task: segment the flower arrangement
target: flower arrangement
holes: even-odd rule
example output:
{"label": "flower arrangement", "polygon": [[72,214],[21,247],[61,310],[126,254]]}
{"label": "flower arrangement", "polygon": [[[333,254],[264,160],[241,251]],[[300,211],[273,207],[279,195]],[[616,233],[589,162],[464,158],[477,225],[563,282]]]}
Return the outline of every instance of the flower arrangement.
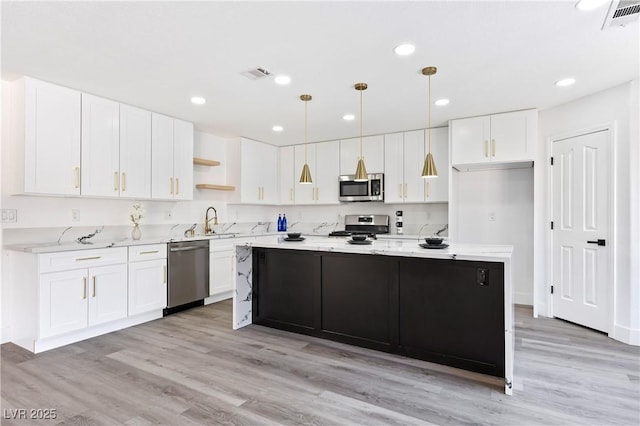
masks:
{"label": "flower arrangement", "polygon": [[130,214],[130,219],[131,223],[135,226],[137,226],[141,223],[143,218],[144,218],[144,210],[142,204],[135,204],[132,206],[132,210]]}

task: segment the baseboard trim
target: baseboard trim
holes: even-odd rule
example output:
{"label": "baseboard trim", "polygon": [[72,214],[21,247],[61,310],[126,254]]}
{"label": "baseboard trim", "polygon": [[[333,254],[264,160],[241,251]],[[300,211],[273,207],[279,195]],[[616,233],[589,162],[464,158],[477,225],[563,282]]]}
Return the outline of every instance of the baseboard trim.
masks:
{"label": "baseboard trim", "polygon": [[627,344],[636,346],[640,346],[640,329],[634,329],[615,324],[614,327],[613,333],[609,335],[612,338]]}
{"label": "baseboard trim", "polygon": [[216,294],[213,295],[204,299],[204,304],[206,305],[229,299],[233,297],[233,290],[229,290],[224,292]]}
{"label": "baseboard trim", "polygon": [[514,292],[513,295],[513,303],[519,305],[524,305],[533,306],[533,295],[530,293]]}
{"label": "baseboard trim", "polygon": [[8,343],[11,342],[12,338],[11,333],[11,327],[9,326],[5,326],[0,328],[0,344]]}

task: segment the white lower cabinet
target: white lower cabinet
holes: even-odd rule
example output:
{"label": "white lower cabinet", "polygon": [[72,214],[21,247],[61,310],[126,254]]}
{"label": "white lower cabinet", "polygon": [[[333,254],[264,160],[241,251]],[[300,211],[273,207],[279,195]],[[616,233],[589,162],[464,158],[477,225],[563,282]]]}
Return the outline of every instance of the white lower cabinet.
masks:
{"label": "white lower cabinet", "polygon": [[125,318],[127,317],[127,265],[122,264],[120,265],[115,265],[93,268],[88,271],[88,326],[92,326]]}
{"label": "white lower cabinet", "polygon": [[134,315],[160,309],[166,308],[167,302],[166,259],[157,259],[147,261],[133,262],[129,264],[129,268],[128,309],[129,315]]}
{"label": "white lower cabinet", "polygon": [[210,296],[215,296],[233,290],[234,286],[235,256],[235,246],[225,243],[221,244],[212,240],[210,243],[210,257],[209,268],[210,278],[209,282],[210,290]]}

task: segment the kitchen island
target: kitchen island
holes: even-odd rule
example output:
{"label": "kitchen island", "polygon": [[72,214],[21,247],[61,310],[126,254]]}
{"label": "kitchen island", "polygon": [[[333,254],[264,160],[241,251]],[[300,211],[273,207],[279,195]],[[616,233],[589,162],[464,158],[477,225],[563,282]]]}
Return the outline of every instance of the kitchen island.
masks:
{"label": "kitchen island", "polygon": [[351,245],[344,238],[308,237],[304,241],[292,242],[274,236],[258,238],[252,242],[236,246],[237,272],[233,318],[234,329],[253,323],[430,361],[504,378],[506,394],[511,394],[513,379],[513,309],[511,291],[511,246],[494,246],[454,244],[444,249],[423,249],[417,240],[379,239],[368,245]]}

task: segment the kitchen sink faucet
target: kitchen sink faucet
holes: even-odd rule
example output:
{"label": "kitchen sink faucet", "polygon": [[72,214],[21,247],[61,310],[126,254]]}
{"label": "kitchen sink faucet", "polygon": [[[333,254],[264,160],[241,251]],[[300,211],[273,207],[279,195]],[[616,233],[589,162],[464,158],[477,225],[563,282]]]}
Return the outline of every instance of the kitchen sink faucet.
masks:
{"label": "kitchen sink faucet", "polygon": [[[208,235],[214,232],[209,225],[209,223],[212,219],[214,221],[214,225],[218,225],[218,218],[216,209],[211,206],[207,208],[205,216],[205,220],[204,233],[206,235]],[[210,219],[209,218],[209,211],[212,209],[214,212],[214,217]]]}

